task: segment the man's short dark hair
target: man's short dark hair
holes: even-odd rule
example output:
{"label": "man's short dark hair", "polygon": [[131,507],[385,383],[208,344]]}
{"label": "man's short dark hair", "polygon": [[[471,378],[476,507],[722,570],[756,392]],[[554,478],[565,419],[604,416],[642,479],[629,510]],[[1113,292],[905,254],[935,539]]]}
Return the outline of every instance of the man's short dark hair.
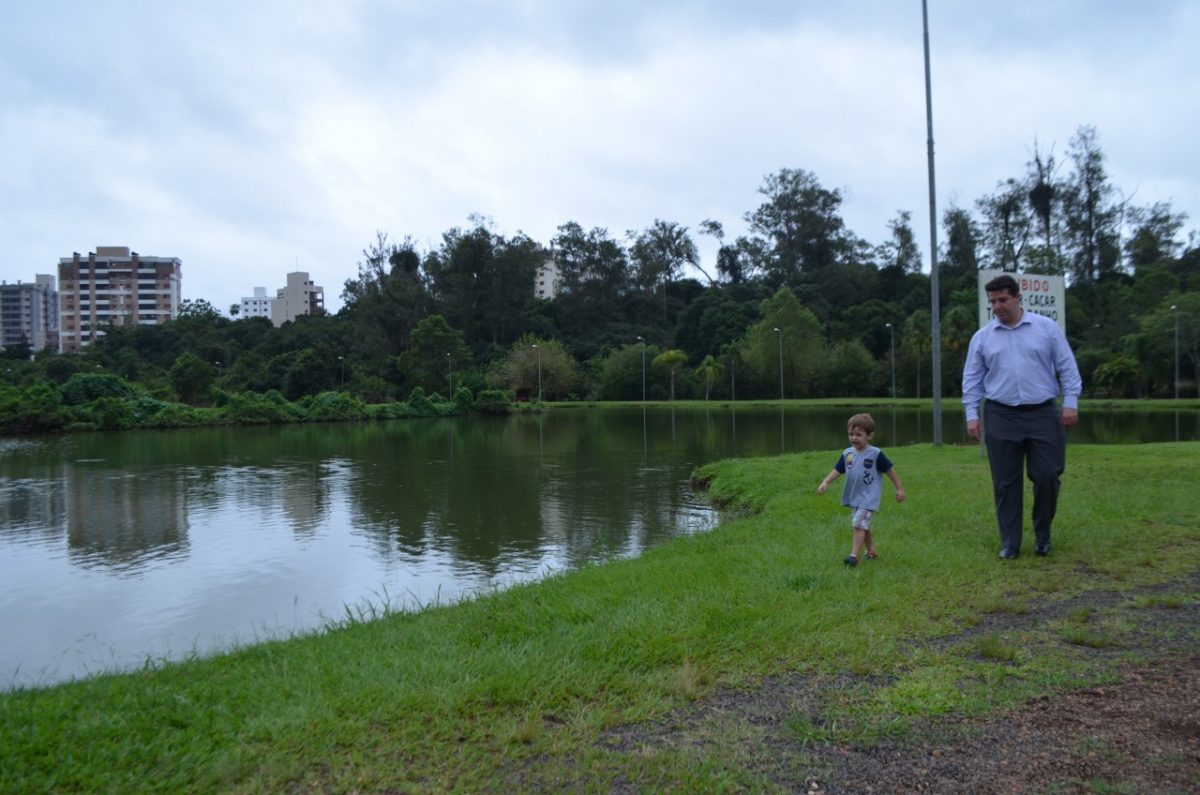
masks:
{"label": "man's short dark hair", "polygon": [[1019,287],[1017,282],[1010,274],[1002,274],[989,281],[985,286],[985,292],[1007,291],[1010,295],[1015,296],[1019,294]]}

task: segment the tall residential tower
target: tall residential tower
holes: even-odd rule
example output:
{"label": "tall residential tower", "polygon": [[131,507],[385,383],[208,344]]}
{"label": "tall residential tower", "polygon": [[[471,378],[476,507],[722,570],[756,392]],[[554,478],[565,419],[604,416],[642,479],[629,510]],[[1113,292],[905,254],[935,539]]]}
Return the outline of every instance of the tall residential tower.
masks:
{"label": "tall residential tower", "polygon": [[178,258],[142,256],[126,247],[99,247],[85,257],[76,252],[73,257],[59,259],[60,307],[60,351],[73,352],[104,334],[104,328],[110,325],[140,324],[145,325],[161,324],[176,317],[181,303],[181,262]]}

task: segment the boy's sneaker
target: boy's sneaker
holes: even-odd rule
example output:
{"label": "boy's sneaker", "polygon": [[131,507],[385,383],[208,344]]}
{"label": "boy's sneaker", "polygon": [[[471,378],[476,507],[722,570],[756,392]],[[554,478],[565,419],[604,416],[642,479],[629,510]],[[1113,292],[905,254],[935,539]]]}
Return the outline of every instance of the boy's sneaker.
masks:
{"label": "boy's sneaker", "polygon": [[844,560],[845,565],[852,567],[856,566],[858,562],[857,558],[853,555],[848,555]]}

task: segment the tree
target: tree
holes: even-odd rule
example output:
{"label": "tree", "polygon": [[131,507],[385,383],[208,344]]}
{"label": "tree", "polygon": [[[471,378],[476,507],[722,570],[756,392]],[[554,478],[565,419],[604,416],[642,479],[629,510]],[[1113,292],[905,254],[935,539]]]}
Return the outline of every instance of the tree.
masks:
{"label": "tree", "polygon": [[1031,220],[1026,201],[1028,190],[1024,183],[1012,178],[997,184],[996,193],[980,198],[976,203],[983,218],[984,240],[992,264],[1002,270],[1011,272],[1019,269],[1031,229]]}
{"label": "tree", "polygon": [[[636,400],[642,397],[643,362],[652,362],[658,355],[660,350],[656,345],[628,344],[613,351],[602,358],[589,363],[597,374],[595,387],[598,398],[604,400]],[[652,394],[656,391],[653,384],[646,383],[647,394]]]}
{"label": "tree", "polygon": [[761,307],[762,321],[750,327],[744,341],[747,363],[757,385],[759,394],[764,396],[778,394],[781,358],[785,391],[796,397],[808,397],[816,392],[825,355],[824,330],[819,320],[810,310],[803,306],[790,289],[781,287],[771,298],[764,300]]}
{"label": "tree", "polygon": [[189,319],[213,322],[224,319],[220,312],[209,302],[203,299],[186,299],[181,302],[177,315],[177,319],[185,320]]}
{"label": "tree", "polygon": [[578,363],[556,339],[548,341],[531,335],[525,335],[511,346],[505,357],[494,362],[488,374],[487,381],[494,387],[507,389],[518,395],[537,396],[539,365],[540,364],[542,392],[557,401],[577,392],[582,379]]}
{"label": "tree", "polygon": [[948,276],[974,275],[980,268],[980,255],[979,248],[982,231],[968,211],[951,204],[943,214],[943,227],[946,237],[945,250],[940,259],[939,265]]}
{"label": "tree", "polygon": [[[740,266],[735,249],[725,246],[723,242],[725,234],[723,226],[720,222],[710,219],[706,219],[699,224],[700,233],[713,237],[718,244],[717,261],[716,269],[719,277],[723,276],[732,283],[739,283],[744,280],[744,273]],[[695,265],[709,279],[710,285],[715,282],[708,272],[696,261]]]}
{"label": "tree", "polygon": [[836,344],[829,353],[823,380],[823,392],[828,395],[837,396],[860,396],[874,393],[878,388],[880,372],[877,362],[862,344],[852,341],[843,341]]}
{"label": "tree", "polygon": [[758,192],[767,198],[758,208],[745,216],[752,234],[761,239],[766,258],[761,264],[769,283],[775,286],[791,283],[799,273],[819,269],[845,260],[854,247],[856,241],[846,228],[840,213],[842,198],[840,191],[824,189],[812,172],[796,169],[782,169],[775,174],[768,175]]}
{"label": "tree", "polygon": [[1119,227],[1121,207],[1113,202],[1114,189],[1110,183],[1104,167],[1104,156],[1098,144],[1095,127],[1082,126],[1073,137],[1068,148],[1068,155],[1074,166],[1074,170],[1065,183],[1063,193],[1063,214],[1068,258],[1073,276],[1078,280],[1093,281],[1116,270],[1120,259],[1120,240]]}
{"label": "tree", "polygon": [[1177,239],[1186,219],[1185,214],[1172,212],[1170,202],[1158,202],[1149,207],[1131,207],[1128,214],[1134,228],[1129,240],[1125,243],[1125,250],[1131,264],[1136,271],[1147,266],[1168,262],[1176,257],[1183,244]]}
{"label": "tree", "polygon": [[705,401],[709,400],[713,384],[723,373],[724,367],[709,353],[694,373],[705,382]]}
{"label": "tree", "polygon": [[887,223],[892,239],[878,247],[877,256],[882,267],[895,267],[907,273],[920,273],[922,266],[921,256],[911,224],[912,211],[898,210],[895,218]]}
{"label": "tree", "polygon": [[932,348],[932,316],[929,310],[922,309],[915,312],[905,321],[902,339],[902,349],[909,353],[915,365],[915,397],[920,398],[922,381],[921,364]]}
{"label": "tree", "polygon": [[401,372],[406,375],[409,386],[419,386],[431,393],[445,391],[449,395],[451,374],[455,369],[473,365],[473,361],[461,331],[451,327],[441,315],[433,315],[422,320],[412,332],[410,347],[398,358],[397,365]]}
{"label": "tree", "polygon": [[670,400],[674,402],[675,396],[675,374],[677,367],[684,365],[687,361],[687,357],[685,353],[677,349],[672,349],[666,351],[654,358],[652,366],[657,369],[665,368],[669,370],[670,380]]}
{"label": "tree", "polygon": [[390,243],[385,233],[377,232],[375,241],[363,251],[363,260],[358,263],[358,277],[345,281],[341,298],[344,304],[341,314],[354,325],[354,347],[362,356],[379,364],[404,350],[412,330],[429,309],[430,301],[421,268],[421,259],[412,240],[407,238],[399,244]]}
{"label": "tree", "polygon": [[1117,354],[1095,369],[1094,376],[1097,386],[1107,390],[1110,397],[1117,398],[1128,397],[1133,389],[1143,378],[1144,372],[1136,360],[1122,354]]}
{"label": "tree", "polygon": [[214,366],[202,360],[196,354],[188,352],[178,357],[170,369],[170,381],[181,401],[194,405],[207,395],[217,376],[218,372]]}
{"label": "tree", "polygon": [[440,311],[451,325],[463,330],[468,345],[480,352],[490,345],[507,345],[521,335],[526,308],[534,301],[534,282],[537,270],[544,258],[544,253],[539,245],[523,234],[509,240],[492,232],[481,223],[469,231],[454,229],[444,234],[442,247],[426,261],[433,297]]}
{"label": "tree", "polygon": [[1160,379],[1166,383],[1172,383],[1174,376],[1174,345],[1176,322],[1179,330],[1179,354],[1181,362],[1180,383],[1188,381],[1187,375],[1190,368],[1192,384],[1200,398],[1200,380],[1197,376],[1200,371],[1200,292],[1173,293],[1165,297],[1155,310],[1139,320],[1143,342],[1137,360],[1150,364],[1167,377]]}
{"label": "tree", "polygon": [[675,223],[656,219],[651,227],[638,234],[629,233],[633,241],[629,251],[635,268],[635,280],[639,287],[650,292],[661,288],[664,326],[668,325],[667,289],[670,283],[677,280],[685,264],[698,265],[698,255],[696,245],[687,233],[687,228]]}
{"label": "tree", "polygon": [[576,357],[583,359],[597,355],[608,345],[619,345],[640,333],[630,328],[619,328],[628,318],[630,283],[628,261],[624,249],[600,227],[586,233],[576,222],[561,225],[552,242],[552,251],[560,271],[560,291],[554,302],[554,316],[556,324],[570,342],[569,346]]}

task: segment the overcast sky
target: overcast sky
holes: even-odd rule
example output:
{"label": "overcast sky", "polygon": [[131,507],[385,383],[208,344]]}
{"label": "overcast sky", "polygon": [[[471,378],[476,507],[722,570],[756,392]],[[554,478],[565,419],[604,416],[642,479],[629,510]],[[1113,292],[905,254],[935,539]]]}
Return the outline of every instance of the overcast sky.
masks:
{"label": "overcast sky", "polygon": [[[846,195],[843,214],[853,233],[879,244],[898,209],[909,210],[926,259],[929,239],[921,5],[919,0],[666,0],[456,2],[401,0],[155,0],[14,0],[6,3],[0,46],[0,276],[11,282],[56,272],[58,258],[109,244],[183,260],[183,298],[206,299],[223,311],[261,285],[273,295],[290,270],[309,271],[332,311],[377,230],[433,249],[446,231],[482,213],[501,235],[523,232],[544,243],[568,220],[621,237],[663,218],[696,229],[704,218],[722,222],[730,239],[745,231],[744,214],[758,206],[763,177],[782,168],[804,168]],[[1189,216],[1186,230],[1200,229],[1199,81],[1200,2],[1160,0],[930,0],[938,212],[952,202],[967,208],[1004,178],[1021,175],[1035,144],[1064,160],[1068,141],[1081,125],[1094,125],[1113,183],[1137,204],[1165,201]]]}

